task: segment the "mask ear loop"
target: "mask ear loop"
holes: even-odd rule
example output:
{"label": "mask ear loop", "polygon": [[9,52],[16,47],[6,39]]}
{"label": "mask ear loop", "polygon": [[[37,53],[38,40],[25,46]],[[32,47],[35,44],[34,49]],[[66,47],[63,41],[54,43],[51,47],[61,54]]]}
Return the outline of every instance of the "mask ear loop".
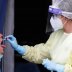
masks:
{"label": "mask ear loop", "polygon": [[62,23],[65,25],[68,21],[68,19],[67,18],[63,16],[61,19],[63,22],[63,20],[66,21]]}

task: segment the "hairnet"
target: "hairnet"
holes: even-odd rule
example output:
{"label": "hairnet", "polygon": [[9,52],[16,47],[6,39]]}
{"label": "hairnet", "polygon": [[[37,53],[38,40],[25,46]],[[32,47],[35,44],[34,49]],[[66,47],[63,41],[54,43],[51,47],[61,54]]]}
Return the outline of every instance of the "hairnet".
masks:
{"label": "hairnet", "polygon": [[[52,7],[57,9],[59,12],[57,12],[64,16],[70,19],[72,19],[72,0],[52,0]],[[56,11],[56,10],[55,9],[55,11]]]}

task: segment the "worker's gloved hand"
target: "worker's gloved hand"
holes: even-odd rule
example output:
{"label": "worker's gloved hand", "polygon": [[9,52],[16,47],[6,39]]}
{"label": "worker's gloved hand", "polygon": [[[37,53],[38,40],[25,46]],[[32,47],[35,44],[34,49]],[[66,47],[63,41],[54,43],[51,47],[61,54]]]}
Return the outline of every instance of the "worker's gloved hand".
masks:
{"label": "worker's gloved hand", "polygon": [[4,38],[10,43],[14,50],[15,50],[22,55],[26,52],[26,49],[22,46],[18,45],[16,38],[12,35],[9,35]]}
{"label": "worker's gloved hand", "polygon": [[19,46],[18,45],[16,38],[12,35],[9,35],[4,38],[11,44],[14,49],[15,49]]}
{"label": "worker's gloved hand", "polygon": [[64,72],[64,66],[59,64],[53,63],[55,62],[48,60],[50,59],[43,59],[43,61],[42,65],[45,65],[43,66],[49,70],[53,70],[59,72]]}

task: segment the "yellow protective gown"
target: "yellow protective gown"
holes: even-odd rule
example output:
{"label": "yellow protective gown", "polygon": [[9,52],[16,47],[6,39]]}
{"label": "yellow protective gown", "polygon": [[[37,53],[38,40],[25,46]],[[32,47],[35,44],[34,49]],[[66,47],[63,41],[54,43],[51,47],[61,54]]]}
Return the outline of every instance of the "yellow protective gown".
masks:
{"label": "yellow protective gown", "polygon": [[56,63],[65,65],[65,69],[64,72],[72,72],[72,65],[71,67],[72,63],[72,33],[67,34],[63,32],[65,31],[62,30],[62,29],[55,32],[53,32],[50,36],[50,37],[46,43],[36,44],[38,45],[32,46],[24,45],[24,48],[26,48],[26,53],[21,57],[31,62],[37,63],[40,64],[42,63],[42,60],[47,58],[55,62]]}

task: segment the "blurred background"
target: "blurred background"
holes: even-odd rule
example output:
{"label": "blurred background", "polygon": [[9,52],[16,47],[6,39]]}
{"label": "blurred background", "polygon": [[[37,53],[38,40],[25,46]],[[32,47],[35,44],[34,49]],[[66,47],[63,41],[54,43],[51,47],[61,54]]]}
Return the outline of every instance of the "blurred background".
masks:
{"label": "blurred background", "polygon": [[[26,45],[26,44],[30,46],[34,46],[35,44],[44,43],[47,41],[52,31],[53,31],[49,21],[52,14],[51,15],[48,11],[48,7],[51,3],[51,0],[39,1],[35,0],[37,1],[34,0],[34,1],[29,0],[31,1],[25,0],[0,0],[0,26],[0,33],[3,33],[4,35],[5,36],[10,34],[14,34],[14,35],[17,39],[18,43],[21,45]],[[23,59],[22,58],[16,51],[11,50],[10,46],[7,44],[8,45],[6,49],[5,50],[4,57],[0,65],[1,65],[1,67],[2,71],[0,72],[51,72],[49,71],[42,66],[43,65],[31,63]],[[3,2],[1,2],[1,1],[5,1]],[[4,8],[4,9],[2,8],[3,6]]]}
{"label": "blurred background", "polygon": [[[22,45],[26,45],[26,44],[30,46],[34,46],[35,44],[44,43],[48,40],[49,36],[52,31],[52,27],[50,26],[50,22],[49,22],[51,15],[52,14],[48,13],[48,7],[51,3],[51,0],[46,0],[42,2],[41,0],[40,2],[36,0],[35,2],[35,0],[33,1],[29,0],[31,1],[22,1],[24,2],[16,0],[15,3],[15,25],[14,34],[17,39],[19,44]],[[22,71],[27,72],[48,72],[48,70],[47,70],[41,65],[39,65],[28,62],[21,58],[17,52],[15,52],[15,65],[16,69],[15,67],[15,72],[20,72],[21,69],[21,72],[24,72]],[[33,70],[30,70],[31,69]]]}

